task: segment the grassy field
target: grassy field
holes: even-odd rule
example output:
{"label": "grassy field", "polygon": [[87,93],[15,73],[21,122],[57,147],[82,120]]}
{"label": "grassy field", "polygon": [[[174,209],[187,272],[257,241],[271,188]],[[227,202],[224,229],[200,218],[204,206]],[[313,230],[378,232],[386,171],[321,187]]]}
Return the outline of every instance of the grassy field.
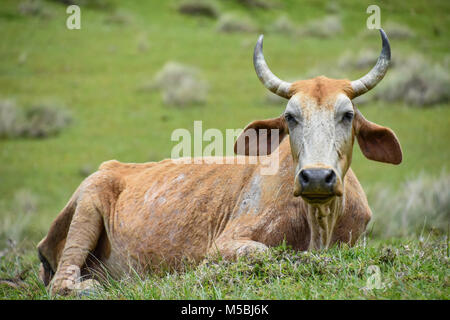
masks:
{"label": "grassy field", "polygon": [[[254,73],[251,57],[258,32],[218,33],[216,19],[183,15],[176,11],[178,1],[123,1],[114,9],[82,8],[82,30],[68,30],[65,26],[67,15],[64,6],[52,1],[39,1],[40,11],[34,15],[18,9],[21,1],[3,0],[0,4],[0,100],[12,100],[26,110],[37,104],[48,104],[69,110],[74,121],[59,134],[45,139],[16,138],[0,140],[0,278],[24,277],[25,288],[15,288],[0,283],[0,298],[46,299],[50,297],[36,279],[37,261],[34,246],[45,234],[51,222],[83,179],[86,171],[92,171],[105,160],[114,159],[125,162],[144,162],[168,158],[175,143],[169,140],[175,128],[193,129],[193,120],[203,120],[203,128],[242,128],[251,120],[275,117],[283,111],[284,105],[266,103],[266,92]],[[448,266],[448,234],[426,228],[428,212],[423,212],[423,235],[413,232],[400,239],[389,239],[380,232],[355,248],[334,249],[320,254],[296,254],[285,248],[278,248],[256,262],[244,261],[231,265],[224,262],[190,269],[185,273],[114,282],[96,298],[278,298],[283,299],[334,298],[421,298],[448,299],[450,293]],[[292,79],[320,65],[334,66],[341,55],[350,49],[370,48],[380,50],[379,38],[358,36],[365,28],[369,1],[340,1],[337,12],[342,22],[342,32],[329,38],[305,37],[266,31],[266,27],[282,15],[299,25],[324,16],[331,10],[326,1],[276,1],[284,4],[268,10],[247,8],[236,1],[216,1],[220,13],[232,13],[251,19],[258,29],[265,32],[265,55],[272,70],[281,78]],[[374,101],[360,107],[367,119],[394,129],[402,144],[405,162],[398,166],[375,163],[364,158],[356,145],[352,166],[371,200],[375,200],[380,190],[388,190],[394,195],[405,187],[405,183],[422,175],[449,180],[445,170],[450,158],[450,110],[448,101],[426,108],[415,108],[400,102]],[[448,1],[414,1],[380,1],[382,23],[395,22],[407,26],[416,36],[403,40],[391,40],[393,59],[415,51],[433,62],[448,61],[450,18]],[[210,87],[206,103],[181,108],[165,105],[159,91],[141,90],[169,60],[197,67]],[[369,265],[379,265],[386,287],[378,290],[364,290]],[[366,71],[342,70],[341,78],[357,78]],[[447,226],[449,207],[441,209]]]}

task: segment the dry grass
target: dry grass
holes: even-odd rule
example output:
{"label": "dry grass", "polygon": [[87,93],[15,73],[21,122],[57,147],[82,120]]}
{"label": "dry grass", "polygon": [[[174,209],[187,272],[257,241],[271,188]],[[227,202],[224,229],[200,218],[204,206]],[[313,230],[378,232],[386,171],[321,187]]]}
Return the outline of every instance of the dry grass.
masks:
{"label": "dry grass", "polygon": [[51,13],[41,0],[22,0],[18,5],[18,10],[21,15],[26,16],[32,16],[44,18],[48,18],[51,17]]}
{"label": "dry grass", "polygon": [[206,102],[208,91],[208,85],[205,80],[201,77],[198,69],[194,67],[185,65],[175,62],[167,62],[160,72],[156,75],[152,85],[149,86],[162,90],[163,100],[166,105],[183,106],[198,104],[202,104]]}
{"label": "dry grass", "polygon": [[107,16],[105,17],[104,22],[108,24],[127,25],[131,24],[134,20],[133,15],[128,12],[121,10],[115,10]]}
{"label": "dry grass", "polygon": [[432,63],[419,55],[413,55],[403,61],[399,61],[395,69],[391,70],[386,78],[380,84],[374,96],[376,99],[390,102],[395,101],[401,101],[409,105],[419,107],[423,107],[450,102],[450,94],[449,90],[450,84],[450,78],[448,68],[441,63]]}
{"label": "dry grass", "polygon": [[271,9],[277,6],[277,4],[268,0],[236,0],[236,2],[237,2],[248,8]]}
{"label": "dry grass", "polygon": [[369,202],[373,211],[373,218],[372,227],[369,225],[369,231],[373,226],[373,236],[384,238],[391,237],[401,237],[414,235],[418,235],[432,231],[442,234],[446,234],[450,221],[450,175],[443,171],[440,176],[435,178],[421,174],[416,178],[405,182],[397,193],[385,188],[369,192]]}
{"label": "dry grass", "polygon": [[299,36],[303,36],[323,38],[328,38],[334,36],[342,31],[342,23],[340,17],[336,15],[329,15],[321,19],[313,20],[308,22],[301,27],[298,32]]}
{"label": "dry grass", "polygon": [[237,33],[256,32],[258,29],[256,25],[248,18],[240,15],[236,15],[228,13],[221,16],[218,21],[216,26],[216,30],[220,32],[229,33]]}
{"label": "dry grass", "polygon": [[271,32],[278,33],[286,35],[291,35],[295,34],[297,30],[297,26],[285,15],[283,15],[279,17],[269,26],[268,31]]}
{"label": "dry grass", "polygon": [[217,18],[219,15],[219,10],[217,6],[214,2],[202,0],[185,0],[178,4],[177,11],[183,14],[195,16],[201,16],[211,18]]}
{"label": "dry grass", "polygon": [[363,49],[355,54],[355,51],[347,51],[339,58],[338,63],[338,67],[343,70],[365,70],[367,71],[375,65],[377,60],[379,56],[379,51],[371,49]]}
{"label": "dry grass", "polygon": [[106,10],[112,9],[116,7],[116,0],[52,0],[52,1],[60,3],[64,5],[77,5],[81,7],[87,7],[95,9]]}
{"label": "dry grass", "polygon": [[72,118],[69,112],[65,109],[45,104],[38,104],[26,109],[18,107],[13,101],[9,100],[0,101],[0,138],[15,138],[19,137],[36,138],[42,138],[58,134],[62,130],[72,122]]}

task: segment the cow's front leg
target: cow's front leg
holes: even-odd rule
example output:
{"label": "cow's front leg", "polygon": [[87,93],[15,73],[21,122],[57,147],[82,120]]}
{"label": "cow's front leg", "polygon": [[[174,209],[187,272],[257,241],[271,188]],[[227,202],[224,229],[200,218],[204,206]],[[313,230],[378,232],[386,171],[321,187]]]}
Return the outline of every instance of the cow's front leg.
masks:
{"label": "cow's front leg", "polygon": [[218,254],[225,259],[233,259],[245,256],[247,257],[253,255],[254,253],[261,252],[268,250],[268,247],[264,244],[260,242],[255,241],[246,239],[233,240],[233,239],[218,240],[208,252],[213,255]]}
{"label": "cow's front leg", "polygon": [[96,246],[103,227],[103,220],[95,201],[91,196],[84,196],[78,203],[68,233],[64,248],[61,257],[59,261],[57,270],[50,285],[51,294],[67,294],[79,287],[80,281],[80,271],[84,264],[89,253],[94,250]]}

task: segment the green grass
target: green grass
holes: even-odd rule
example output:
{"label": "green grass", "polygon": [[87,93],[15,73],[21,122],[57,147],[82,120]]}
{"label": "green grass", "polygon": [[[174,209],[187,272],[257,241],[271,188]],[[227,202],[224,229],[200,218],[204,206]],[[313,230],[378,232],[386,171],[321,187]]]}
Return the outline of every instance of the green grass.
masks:
{"label": "green grass", "polygon": [[[51,222],[83,179],[79,172],[84,165],[96,167],[105,160],[114,159],[126,162],[142,162],[169,157],[175,143],[170,141],[171,132],[177,128],[193,129],[193,120],[203,120],[203,128],[242,128],[252,120],[270,118],[280,114],[284,107],[267,105],[264,100],[266,92],[254,73],[251,57],[257,34],[226,34],[215,32],[215,20],[189,17],[176,13],[174,1],[120,1],[120,11],[129,15],[129,24],[105,23],[111,12],[82,7],[82,29],[69,31],[65,26],[65,7],[50,1],[43,1],[43,5],[51,14],[50,18],[22,16],[17,12],[18,0],[2,0],[0,6],[0,99],[15,99],[18,104],[27,107],[43,101],[54,101],[68,108],[75,121],[58,136],[40,140],[24,139],[0,140],[0,232],[0,248],[4,248],[9,226],[19,226],[18,240],[35,244],[44,236]],[[365,159],[356,145],[352,166],[364,188],[400,187],[405,180],[415,177],[421,172],[437,177],[449,162],[450,109],[448,104],[426,109],[413,109],[401,104],[370,103],[360,109],[372,121],[391,127],[398,135],[404,151],[404,161],[399,167],[376,163]],[[268,33],[265,39],[265,55],[272,70],[282,79],[305,73],[316,65],[337,63],[338,57],[349,48],[380,48],[378,38],[362,38],[354,36],[365,28],[369,1],[339,1],[344,32],[333,38],[324,39],[295,37]],[[356,276],[348,269],[342,278],[330,278],[314,288],[312,280],[306,276],[288,285],[289,290],[282,290],[288,278],[262,285],[273,296],[266,296],[256,280],[247,288],[230,293],[222,286],[221,297],[254,297],[255,292],[267,298],[325,297],[382,298],[447,298],[448,293],[438,252],[430,252],[431,263],[426,267],[417,266],[415,270],[434,279],[435,293],[427,279],[423,281],[427,294],[419,295],[419,277],[404,287],[401,283],[378,295],[361,295],[359,288],[365,277]],[[450,28],[449,1],[381,1],[382,23],[393,21],[408,25],[418,36],[406,41],[391,42],[393,55],[417,51],[436,61],[442,61],[449,51],[449,42],[445,32]],[[210,85],[207,104],[183,109],[165,106],[159,92],[139,92],[138,88],[153,78],[166,62],[172,60],[198,67]],[[326,15],[326,1],[307,2],[290,0],[282,7],[271,10],[247,10],[233,1],[218,1],[221,13],[235,12],[250,17],[259,27],[267,26],[281,15],[286,15],[298,25]],[[38,198],[37,208],[21,228],[22,217],[13,198],[24,189]],[[323,255],[335,259],[342,253],[345,263],[352,264],[351,252],[358,253],[364,266],[377,256],[377,246],[369,246],[364,254],[355,249],[333,250]],[[47,298],[38,283],[31,280],[33,289],[11,291],[4,288],[0,297],[14,298]],[[171,298],[170,281],[193,281],[194,271],[160,280],[164,289],[149,289],[155,297]],[[38,264],[31,246],[15,258],[29,260],[34,270]],[[395,284],[395,266],[384,266],[383,272]],[[195,297],[213,297],[210,285],[205,292],[199,290]],[[138,286],[130,288],[130,298],[145,290]],[[138,50],[141,39],[147,39],[148,51]],[[340,291],[347,282],[355,287],[348,292]],[[332,280],[337,285],[329,292],[325,284]],[[341,77],[355,78],[361,75],[348,72]],[[112,291],[105,297],[120,298],[116,291]],[[414,259],[405,257],[404,264],[415,264]],[[0,260],[2,270],[6,268],[6,262]],[[394,248],[401,250],[402,240]],[[16,269],[11,269],[8,276],[12,276]],[[18,61],[25,54],[25,61]]]}
{"label": "green grass", "polygon": [[[220,260],[207,260],[197,268],[187,265],[183,272],[169,272],[141,277],[135,274],[121,280],[108,279],[90,295],[78,296],[74,294],[63,299],[265,299],[448,299],[450,281],[448,243],[445,238],[429,237],[425,239],[394,239],[382,242],[370,241],[366,244],[362,241],[352,248],[347,247],[333,248],[325,252],[296,252],[283,245],[272,249],[267,253],[257,255],[251,258],[241,258],[235,262]],[[0,297],[6,297],[10,299],[46,299],[63,297],[51,297],[37,278],[36,257],[22,254],[27,249],[22,248],[7,254],[0,268],[0,278],[12,278],[25,269],[24,280],[19,282],[22,287],[18,289],[0,283]],[[377,287],[370,287],[368,280],[375,275],[370,266],[379,268],[380,282]]]}

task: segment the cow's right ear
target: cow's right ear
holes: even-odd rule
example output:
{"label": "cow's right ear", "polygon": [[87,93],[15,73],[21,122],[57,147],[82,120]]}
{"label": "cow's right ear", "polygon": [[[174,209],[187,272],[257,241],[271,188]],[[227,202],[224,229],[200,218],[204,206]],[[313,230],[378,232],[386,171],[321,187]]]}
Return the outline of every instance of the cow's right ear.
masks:
{"label": "cow's right ear", "polygon": [[271,154],[279,145],[288,133],[288,129],[284,117],[280,116],[280,117],[272,119],[254,121],[248,125],[242,132],[236,141],[234,147],[234,151],[237,155],[258,156]]}

